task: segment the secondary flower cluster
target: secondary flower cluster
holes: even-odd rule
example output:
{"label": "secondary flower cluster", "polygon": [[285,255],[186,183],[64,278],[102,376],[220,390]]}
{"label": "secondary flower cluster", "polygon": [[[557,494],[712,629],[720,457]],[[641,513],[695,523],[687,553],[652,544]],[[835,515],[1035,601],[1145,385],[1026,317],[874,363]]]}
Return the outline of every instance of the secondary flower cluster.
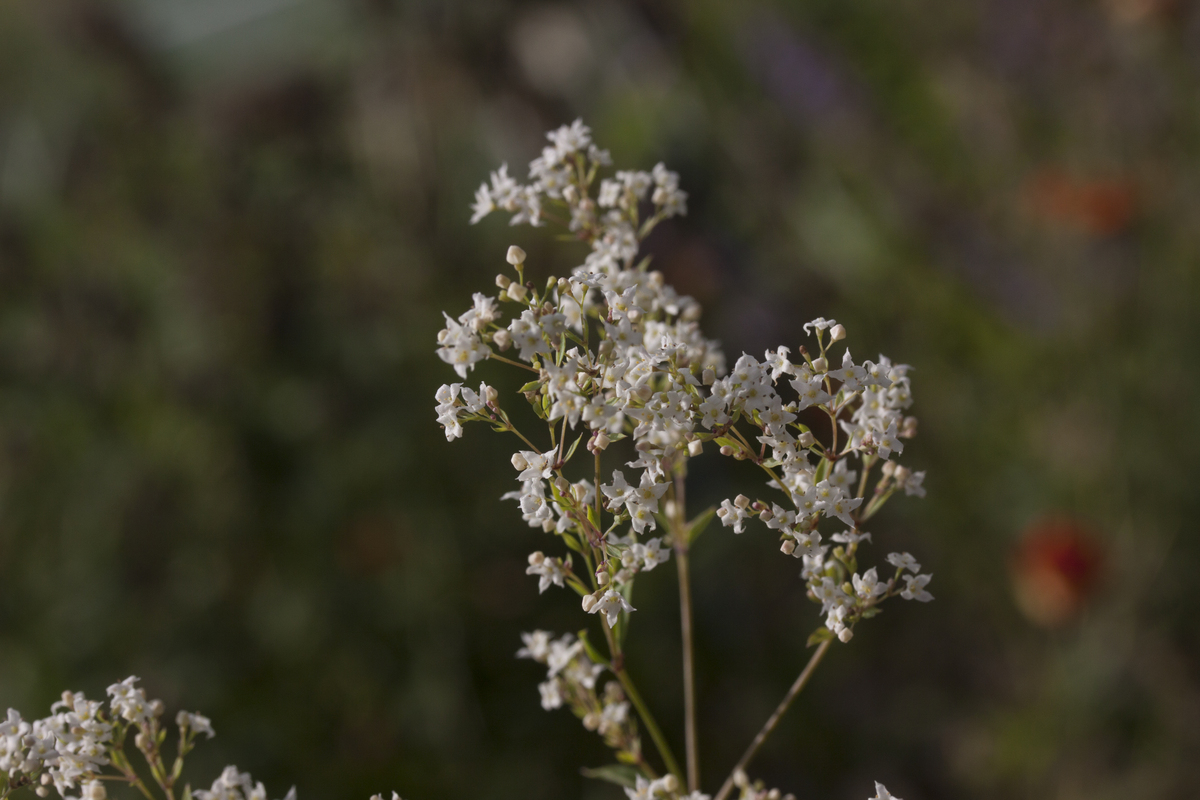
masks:
{"label": "secondary flower cluster", "polygon": [[[132,676],[107,688],[109,698],[107,710],[103,701],[90,700],[81,692],[65,692],[51,707],[51,715],[28,722],[15,709],[8,709],[6,720],[0,726],[0,800],[6,798],[15,790],[28,787],[40,797],[47,797],[53,788],[65,800],[107,800],[106,781],[121,781],[136,787],[148,798],[154,797],[151,786],[157,788],[165,800],[173,800],[186,755],[192,750],[199,735],[210,738],[216,735],[208,718],[198,713],[179,711],[174,719],[178,730],[174,758],[169,767],[162,750],[167,734],[161,722],[165,707],[161,700],[150,700],[137,684],[139,679]],[[268,800],[264,785],[230,766],[214,781],[210,790],[184,789],[184,795],[203,800]],[[136,769],[128,754],[129,740],[144,759],[145,769]],[[297,800],[294,786],[283,800]],[[153,782],[143,779],[147,770]]]}
{"label": "secondary flower cluster", "polygon": [[582,722],[586,729],[599,733],[607,745],[616,751],[620,760],[633,764],[644,764],[636,723],[630,713],[630,706],[618,682],[610,681],[604,687],[602,696],[596,689],[598,678],[607,669],[604,665],[593,662],[586,652],[586,642],[568,634],[554,640],[547,631],[537,630],[522,634],[524,645],[517,653],[518,658],[528,658],[548,667],[547,679],[539,685],[542,707],[549,711],[566,705]]}
{"label": "secondary flower cluster", "polygon": [[[470,309],[445,321],[436,352],[464,381],[480,361],[494,359],[530,373],[520,392],[547,430],[541,445],[514,424],[494,388],[482,383],[476,392],[459,383],[441,386],[436,393],[436,413],[449,441],[463,435],[463,423],[483,422],[522,441],[511,460],[520,487],[502,497],[517,501],[526,524],[557,536],[570,552],[560,557],[533,552],[527,570],[540,588],[568,587],[581,596],[583,611],[601,616],[611,657],[585,654],[585,642],[568,636],[552,641],[544,631],[526,635],[521,655],[548,665],[550,678],[540,686],[544,708],[566,705],[644,772],[629,790],[631,797],[681,797],[682,788],[631,760],[636,734],[617,683],[599,699],[594,677],[607,666],[618,674],[635,577],[668,560],[672,549],[690,545],[714,515],[739,534],[752,516],[779,534],[782,551],[800,560],[809,597],[822,605],[825,620],[812,639],[851,639],[853,626],[891,596],[930,601],[920,565],[906,552],[886,556],[895,573],[881,580],[877,567],[858,569],[858,546],[872,537],[860,528],[896,493],[924,496],[923,475],[895,461],[917,429],[908,367],[885,358],[856,362],[848,349],[835,355],[832,346],[847,337],[845,327],[820,318],[803,326],[816,343],[766,352],[762,361],[744,353],[727,373],[723,351],[699,329],[700,304],[678,293],[638,255],[641,242],[659,222],[687,210],[677,175],[659,164],[651,172],[617,171],[610,179],[598,176],[612,159],[592,142],[589,129],[578,121],[548,134],[550,143],[530,166],[530,183],[518,185],[503,166],[476,194],[473,223],[499,208],[512,213],[512,224],[556,221],[591,248],[584,261],[565,277],[536,282],[526,278],[524,252],[514,245],[506,257],[516,276],[497,275],[497,296],[475,293]],[[681,503],[686,464],[711,444],[723,455],[758,466],[777,498],[767,501],[738,496],[688,522]],[[632,441],[632,460],[602,473],[602,455],[622,438]],[[591,454],[587,477],[564,475],[580,444]],[[821,521],[837,521],[840,530],[825,541]],[[742,797],[772,796],[746,781]]]}

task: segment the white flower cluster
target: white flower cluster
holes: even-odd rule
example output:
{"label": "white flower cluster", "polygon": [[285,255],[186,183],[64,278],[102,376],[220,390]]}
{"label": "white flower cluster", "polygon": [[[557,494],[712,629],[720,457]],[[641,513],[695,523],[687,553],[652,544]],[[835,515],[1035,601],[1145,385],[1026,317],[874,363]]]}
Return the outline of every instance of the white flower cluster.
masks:
{"label": "white flower cluster", "polygon": [[580,719],[586,729],[596,732],[629,763],[643,763],[640,738],[630,708],[619,683],[610,680],[600,694],[596,689],[598,678],[606,669],[605,665],[594,662],[586,651],[586,642],[567,633],[555,640],[548,631],[537,630],[521,634],[524,645],[517,653],[517,657],[530,659],[548,667],[547,679],[539,685],[542,707],[549,711],[566,705]]}
{"label": "white flower cluster", "polygon": [[[179,711],[175,719],[179,731],[174,762],[169,766],[165,763],[161,749],[167,735],[160,722],[165,707],[161,700],[149,700],[144,690],[136,685],[139,679],[133,676],[107,687],[108,709],[102,701],[89,700],[82,692],[66,692],[52,705],[50,716],[27,723],[15,709],[9,709],[0,730],[0,800],[22,787],[32,788],[39,797],[47,797],[53,788],[65,800],[107,800],[106,781],[117,781],[136,786],[146,798],[154,796],[149,786],[156,785],[164,798],[175,797],[174,789],[182,771],[185,756],[191,751],[199,734],[211,739],[215,734],[210,719],[196,712]],[[210,790],[184,790],[184,795],[203,800],[268,800],[262,783],[253,783],[249,775],[230,766],[214,781]],[[144,769],[135,769],[127,754],[129,739],[145,761]],[[283,800],[297,800],[294,786]]]}
{"label": "white flower cluster", "polygon": [[[916,435],[917,418],[903,416],[912,403],[909,367],[894,364],[884,356],[856,364],[848,349],[843,352],[840,368],[830,369],[828,349],[847,335],[843,326],[822,318],[803,326],[817,338],[816,357],[801,347],[802,361],[792,363],[787,347],[766,353],[763,362],[743,354],[729,376],[713,382],[710,396],[702,408],[706,425],[725,426],[740,417],[756,428],[757,454],[745,436],[717,438],[726,454],[756,462],[770,472],[769,486],[786,494],[788,506],[751,500],[743,495],[722,502],[716,516],[736,533],[742,533],[747,519],[756,516],[780,535],[782,552],[801,559],[809,596],[822,604],[826,631],[847,642],[858,619],[874,613],[879,602],[898,593],[906,599],[932,600],[924,587],[932,576],[919,574],[919,566],[911,556],[899,563],[894,553],[887,558],[897,570],[890,580],[880,581],[876,567],[858,573],[856,555],[859,544],[872,538],[858,528],[896,491],[924,497],[924,472],[913,472],[892,459],[903,452],[905,439]],[[799,413],[811,408],[823,413],[830,423],[828,443],[821,443],[808,426],[799,422]],[[822,519],[834,519],[849,529],[832,536],[833,554],[817,528]],[[881,461],[880,476],[869,499],[865,495],[869,472]],[[797,400],[786,402],[777,392],[785,384],[795,391]],[[901,591],[899,583],[905,570],[913,573]],[[851,469],[851,459],[858,459],[858,468]]]}
{"label": "white flower cluster", "polygon": [[625,793],[630,800],[711,800],[711,796],[698,791],[682,794],[678,779],[672,773],[650,781],[641,776],[637,776],[634,786],[625,788]]}
{"label": "white flower cluster", "polygon": [[[268,796],[265,788],[262,782],[254,782],[249,773],[239,772],[236,766],[227,766],[220,775],[213,782],[210,790],[196,790],[191,794],[199,800],[267,800]],[[296,790],[294,785],[285,796],[284,800],[296,800]]]}
{"label": "white flower cluster", "polygon": [[[714,512],[686,521],[681,500],[687,462],[711,442],[721,454],[757,465],[780,501],[724,500],[714,515],[738,534],[754,516],[780,535],[782,552],[802,560],[808,596],[822,606],[825,622],[813,639],[850,641],[855,623],[880,612],[877,604],[894,595],[927,602],[929,577],[908,553],[887,556],[895,574],[882,580],[876,567],[858,570],[857,549],[872,536],[860,529],[896,492],[924,497],[923,474],[895,461],[917,429],[917,419],[906,414],[912,403],[910,368],[885,357],[856,363],[849,351],[829,352],[846,334],[845,327],[822,317],[802,326],[816,344],[768,351],[762,361],[743,353],[728,374],[720,345],[701,334],[697,301],[679,294],[638,255],[641,242],[659,222],[686,211],[686,195],[666,167],[598,175],[612,160],[591,141],[591,131],[578,121],[548,134],[550,143],[530,166],[530,184],[517,184],[503,166],[477,191],[472,223],[500,208],[513,214],[512,224],[558,222],[591,250],[569,276],[540,283],[527,279],[524,251],[513,245],[506,256],[517,276],[497,275],[497,296],[476,293],[469,309],[445,321],[436,352],[463,379],[483,359],[499,360],[531,374],[519,391],[545,426],[548,442],[539,446],[513,423],[490,385],[473,392],[459,383],[439,387],[435,411],[449,441],[462,436],[464,422],[483,422],[523,443],[510,459],[521,487],[502,496],[517,501],[526,524],[557,536],[571,552],[562,557],[531,553],[527,573],[537,577],[539,593],[555,585],[579,593],[584,611],[602,616],[613,672],[627,685],[619,666],[635,577],[668,560],[673,549],[689,546]],[[569,704],[590,727],[603,732],[628,717],[625,700],[606,705],[595,692],[595,676],[606,667],[585,651],[585,642],[568,636],[553,641],[539,630],[527,635],[520,655],[548,665],[550,678],[540,686],[544,708]],[[632,798],[680,797],[678,774],[659,778],[647,769],[629,791]],[[601,473],[601,457],[613,442],[630,439],[634,456],[623,467]],[[592,456],[588,476],[569,480],[563,473],[582,443]],[[779,797],[745,781],[743,798]],[[842,530],[825,542],[821,520],[836,520]],[[669,763],[660,735],[639,706],[645,724]]]}

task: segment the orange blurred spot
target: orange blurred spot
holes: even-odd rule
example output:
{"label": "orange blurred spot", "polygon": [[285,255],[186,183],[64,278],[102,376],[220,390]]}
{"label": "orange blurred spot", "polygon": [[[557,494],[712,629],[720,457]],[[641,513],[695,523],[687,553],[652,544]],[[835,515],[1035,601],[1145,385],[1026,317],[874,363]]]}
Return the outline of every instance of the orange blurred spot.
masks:
{"label": "orange blurred spot", "polygon": [[1135,193],[1132,183],[1126,180],[1107,180],[1101,179],[1085,180],[1073,178],[1058,170],[1047,169],[1035,174],[1027,183],[1024,194],[1030,207],[1037,216],[1055,224],[1069,226],[1096,236],[1114,235],[1127,229],[1133,218],[1135,207]]}
{"label": "orange blurred spot", "polygon": [[1103,558],[1101,546],[1094,535],[1075,521],[1065,518],[1045,518],[1031,524],[1023,533],[1015,551],[1012,566],[1015,593],[1018,606],[1031,621],[1046,627],[1059,627],[1073,619],[1093,594],[1099,582]]}

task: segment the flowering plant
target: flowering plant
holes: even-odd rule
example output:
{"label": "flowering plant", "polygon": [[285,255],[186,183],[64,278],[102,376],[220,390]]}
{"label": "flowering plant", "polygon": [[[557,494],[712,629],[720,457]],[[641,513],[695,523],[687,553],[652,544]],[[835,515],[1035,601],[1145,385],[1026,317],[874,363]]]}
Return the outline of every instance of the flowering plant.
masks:
{"label": "flowering plant", "polygon": [[[0,800],[4,800],[15,790],[31,787],[39,797],[47,797],[53,788],[66,800],[107,800],[106,783],[117,782],[133,786],[149,800],[268,800],[264,785],[232,766],[226,767],[207,791],[180,784],[185,758],[202,735],[209,740],[216,734],[208,718],[198,713],[179,711],[176,716],[175,758],[168,760],[164,748],[169,728],[161,719],[166,708],[161,700],[150,700],[133,676],[108,687],[108,709],[102,701],[90,700],[81,692],[64,691],[47,717],[29,722],[11,707],[0,728]],[[130,757],[130,741],[141,758],[138,764]],[[294,786],[283,800],[297,800]],[[378,794],[370,800],[383,800]]]}
{"label": "flowering plant", "polygon": [[[816,652],[717,792],[715,800],[780,797],[746,776],[745,769],[836,639],[848,643],[858,622],[877,615],[887,599],[932,600],[919,564],[910,553],[888,553],[884,566],[859,567],[860,546],[872,536],[862,528],[896,492],[923,497],[923,474],[896,461],[918,423],[905,413],[912,402],[909,368],[885,358],[855,363],[849,351],[831,352],[847,333],[836,321],[819,318],[802,326],[816,344],[766,352],[763,361],[743,353],[728,371],[720,346],[700,332],[698,302],[675,291],[639,254],[641,243],[661,221],[686,213],[686,196],[675,173],[658,164],[650,171],[623,171],[601,178],[612,157],[593,143],[589,129],[578,121],[548,133],[550,143],[530,165],[528,184],[518,184],[503,165],[476,193],[472,224],[498,209],[511,213],[511,224],[557,224],[591,247],[582,265],[540,286],[527,278],[522,248],[511,246],[506,257],[516,276],[497,275],[498,297],[474,293],[472,307],[447,323],[438,336],[438,354],[463,380],[485,359],[531,373],[520,393],[546,429],[539,437],[518,429],[492,386],[441,385],[435,411],[449,441],[463,436],[463,423],[481,422],[522,442],[511,461],[521,488],[502,497],[517,501],[525,522],[557,537],[562,554],[531,553],[527,573],[538,577],[539,593],[557,585],[579,594],[583,611],[598,618],[605,650],[586,634],[525,633],[518,655],[547,666],[547,678],[539,687],[543,709],[567,707],[614,750],[618,764],[585,773],[621,784],[631,799],[710,800],[700,789],[693,665],[689,551],[714,516],[737,534],[755,517],[778,535],[782,552],[799,560],[808,597],[820,605],[825,618],[808,640]],[[679,579],[683,665],[685,771],[625,666],[624,646],[635,608],[632,602],[635,579],[675,555]],[[687,465],[707,446],[761,469],[768,492],[762,499],[740,495],[689,518],[685,500]],[[627,438],[633,445],[632,475],[603,461],[609,446]],[[643,727],[662,761],[662,775],[643,750]],[[839,530],[826,538],[822,523],[836,522]],[[877,798],[892,797],[877,783]],[[616,678],[598,686],[605,672]]]}

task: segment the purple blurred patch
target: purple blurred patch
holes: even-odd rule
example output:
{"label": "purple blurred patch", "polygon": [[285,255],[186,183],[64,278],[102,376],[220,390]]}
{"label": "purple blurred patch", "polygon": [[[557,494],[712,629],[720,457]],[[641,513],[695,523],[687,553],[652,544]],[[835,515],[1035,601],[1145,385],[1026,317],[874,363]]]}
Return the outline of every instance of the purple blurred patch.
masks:
{"label": "purple blurred patch", "polygon": [[803,39],[788,23],[774,15],[760,15],[744,26],[740,36],[743,58],[747,66],[789,118],[798,125],[810,125],[818,121],[851,115],[858,104],[856,95],[844,73],[831,58]]}

